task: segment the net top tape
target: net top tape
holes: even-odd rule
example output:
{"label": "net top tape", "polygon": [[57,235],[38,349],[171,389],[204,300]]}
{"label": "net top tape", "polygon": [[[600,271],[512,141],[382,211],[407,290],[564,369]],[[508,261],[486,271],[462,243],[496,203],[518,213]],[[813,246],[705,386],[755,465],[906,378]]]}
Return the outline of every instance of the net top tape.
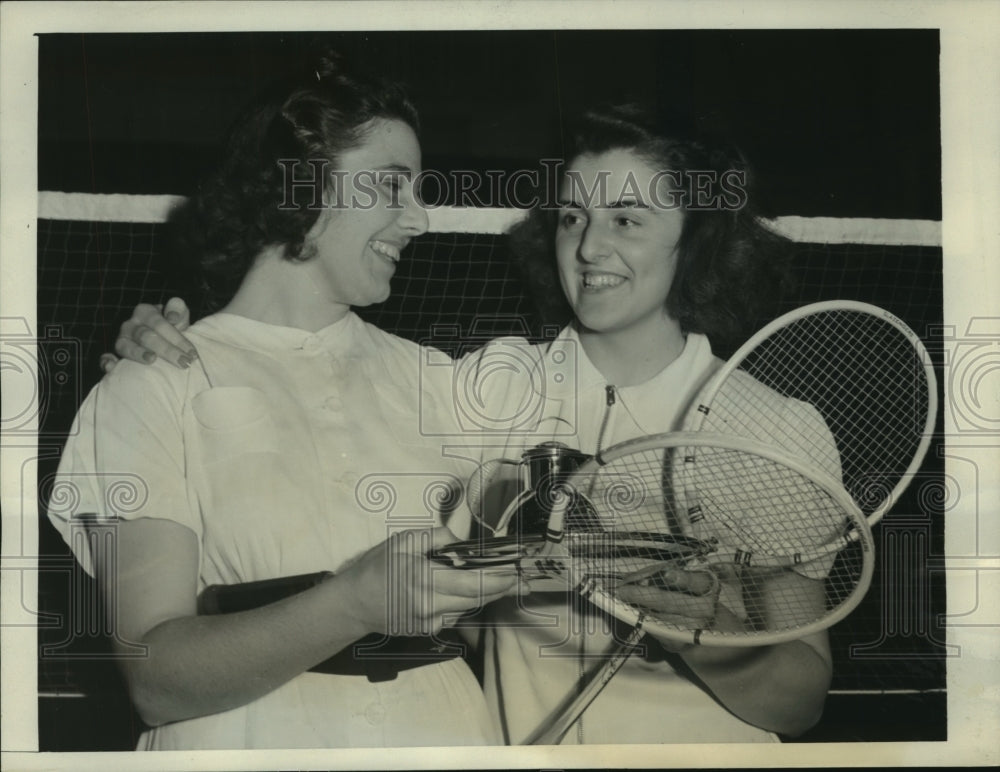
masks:
{"label": "net top tape", "polygon": [[[941,247],[941,222],[928,220],[784,216],[768,221],[769,228],[796,242],[828,244],[858,244]],[[171,195],[96,194],[43,191],[38,194],[38,219],[135,223],[164,223],[171,210],[183,202],[185,197]],[[430,233],[465,233],[502,234],[524,216],[524,210],[496,208],[436,207],[427,209]]]}

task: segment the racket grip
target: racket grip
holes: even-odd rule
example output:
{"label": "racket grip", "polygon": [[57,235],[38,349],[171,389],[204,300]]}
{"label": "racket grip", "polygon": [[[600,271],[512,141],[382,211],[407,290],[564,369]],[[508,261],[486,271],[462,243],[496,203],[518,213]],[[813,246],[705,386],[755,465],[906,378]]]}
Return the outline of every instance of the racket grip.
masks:
{"label": "racket grip", "polygon": [[523,744],[528,745],[557,745],[593,702],[639,646],[644,636],[641,624],[634,628],[626,640],[617,647],[603,666],[595,671],[580,691],[570,696],[549,720],[537,728]]}

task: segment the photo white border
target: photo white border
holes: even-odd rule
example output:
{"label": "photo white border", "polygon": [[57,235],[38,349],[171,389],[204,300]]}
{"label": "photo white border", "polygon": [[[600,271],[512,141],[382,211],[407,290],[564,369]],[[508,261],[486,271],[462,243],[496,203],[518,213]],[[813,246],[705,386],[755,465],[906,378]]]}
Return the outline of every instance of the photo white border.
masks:
{"label": "photo white border", "polygon": [[[935,28],[940,30],[945,321],[963,335],[972,317],[1000,317],[997,260],[1000,255],[1000,63],[995,38],[1000,25],[1000,4],[973,0],[905,1],[806,0],[799,2],[699,0],[681,2],[573,0],[569,2],[427,2],[420,0],[353,2],[272,2],[3,3],[0,7],[0,298],[3,318],[25,318],[34,331],[37,177],[37,32],[289,31],[328,28],[332,30],[605,29]],[[18,567],[37,552],[37,532],[21,522],[21,513],[36,511],[34,480],[20,480],[22,465],[34,451],[4,440],[0,467],[3,512],[2,653],[2,734],[4,769],[251,769],[284,768],[321,769],[677,767],[986,765],[1000,763],[996,732],[1000,725],[999,654],[996,598],[970,595],[980,585],[948,580],[948,608],[951,615],[978,603],[975,613],[985,624],[948,628],[949,642],[962,645],[962,656],[948,660],[948,742],[745,745],[588,746],[560,748],[421,749],[103,754],[37,753],[36,634],[20,604],[38,595],[35,573]],[[956,574],[996,585],[1000,565],[997,526],[980,521],[977,551],[970,555],[963,534],[946,533],[946,550],[958,560]],[[949,442],[949,455],[972,453],[980,470],[979,513],[994,515],[1000,503],[996,472],[1000,467],[1000,437],[961,436],[959,444]],[[22,405],[26,379],[3,378],[2,397]],[[962,485],[966,465],[948,464],[947,471]],[[976,514],[949,512],[949,518],[961,523]],[[949,413],[947,432],[956,431]]]}

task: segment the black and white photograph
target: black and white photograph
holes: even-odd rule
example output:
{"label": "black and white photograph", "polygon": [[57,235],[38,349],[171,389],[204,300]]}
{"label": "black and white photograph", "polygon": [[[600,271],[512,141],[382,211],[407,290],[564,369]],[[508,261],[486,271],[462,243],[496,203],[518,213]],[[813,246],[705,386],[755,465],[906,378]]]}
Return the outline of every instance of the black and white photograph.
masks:
{"label": "black and white photograph", "polygon": [[1000,59],[994,46],[1000,6],[981,3],[411,2],[214,3],[3,3],[2,195],[3,752],[6,769],[533,768],[988,765],[1000,763],[996,512],[1000,461],[1000,233]]}

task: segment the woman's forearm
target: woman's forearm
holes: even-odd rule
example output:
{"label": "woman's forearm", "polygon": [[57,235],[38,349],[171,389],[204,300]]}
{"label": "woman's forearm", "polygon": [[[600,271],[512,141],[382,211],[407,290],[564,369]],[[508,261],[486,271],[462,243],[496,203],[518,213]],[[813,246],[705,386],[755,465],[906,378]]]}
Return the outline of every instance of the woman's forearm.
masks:
{"label": "woman's forearm", "polygon": [[122,660],[132,699],[141,718],[151,726],[228,710],[247,703],[267,693],[372,631],[349,615],[346,590],[335,577],[303,593],[268,606],[244,612],[207,616],[183,616],[169,619],[151,628],[139,642],[148,648],[146,657]]}
{"label": "woman's forearm", "polygon": [[[220,712],[251,702],[370,633],[429,632],[440,630],[446,619],[516,591],[516,576],[479,576],[473,572],[432,566],[424,551],[445,545],[455,538],[444,526],[418,533],[399,532],[369,550],[317,586],[267,606],[239,613],[196,616],[196,599],[199,551],[196,535],[186,527],[166,519],[142,518],[117,524],[117,581],[102,584],[106,606],[115,609],[120,640],[147,646],[146,656],[121,658],[133,703],[145,723],[155,725]],[[98,570],[99,577],[112,572]]]}
{"label": "woman's forearm", "polygon": [[744,721],[770,731],[791,736],[799,735],[814,725],[820,718],[832,675],[831,667],[811,645],[801,641],[792,641],[765,647],[747,648],[695,647],[682,652],[681,656],[694,673],[726,708]]}

